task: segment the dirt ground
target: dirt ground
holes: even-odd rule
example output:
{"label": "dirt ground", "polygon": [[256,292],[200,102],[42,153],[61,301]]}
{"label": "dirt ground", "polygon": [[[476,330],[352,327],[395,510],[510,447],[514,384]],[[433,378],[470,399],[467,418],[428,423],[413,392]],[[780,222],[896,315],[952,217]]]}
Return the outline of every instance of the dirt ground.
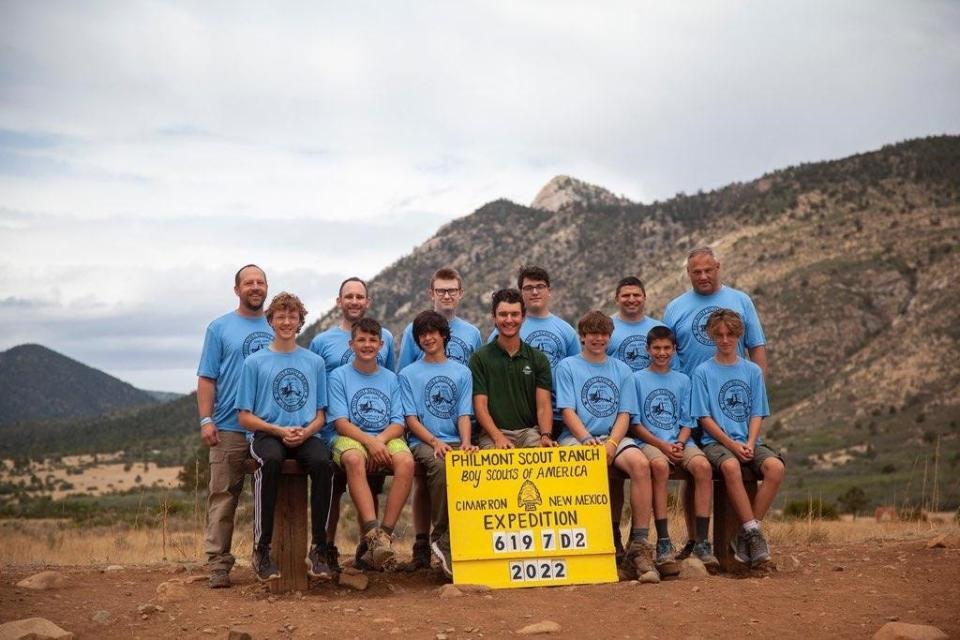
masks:
{"label": "dirt ground", "polygon": [[[175,574],[170,565],[141,566],[112,571],[88,567],[47,567],[67,574],[68,586],[51,591],[32,591],[15,587],[17,581],[45,567],[4,566],[0,580],[0,622],[36,616],[45,617],[82,638],[226,638],[230,627],[244,627],[256,638],[365,638],[388,635],[410,638],[496,638],[510,636],[527,624],[551,619],[562,627],[553,637],[602,639],[607,638],[868,638],[888,620],[935,625],[952,637],[960,638],[960,548],[927,549],[922,541],[826,545],[783,545],[774,550],[779,570],[740,576],[719,576],[696,580],[670,580],[654,586],[627,582],[617,584],[494,591],[441,599],[437,591],[445,581],[439,572],[372,574],[369,589],[359,592],[328,583],[315,586],[305,593],[274,597],[255,581],[248,567],[235,568],[233,589],[212,591],[204,581],[189,582],[190,577],[204,575],[200,566]],[[156,586],[165,580],[185,580],[190,600],[162,605],[164,609],[142,619],[137,606],[157,602]]]}

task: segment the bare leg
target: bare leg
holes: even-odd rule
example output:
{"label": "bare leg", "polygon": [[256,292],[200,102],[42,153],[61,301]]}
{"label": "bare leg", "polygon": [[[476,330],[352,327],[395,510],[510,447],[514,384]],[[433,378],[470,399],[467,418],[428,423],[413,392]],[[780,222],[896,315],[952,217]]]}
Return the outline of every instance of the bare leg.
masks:
{"label": "bare leg", "polygon": [[[709,517],[711,513],[711,504],[713,487],[712,482],[713,478],[711,465],[705,456],[695,456],[685,468],[693,477],[693,482],[686,483],[687,487],[694,486],[693,496],[691,501],[685,501],[685,512],[693,513],[698,517]],[[695,529],[691,527],[688,520],[688,533],[689,539],[694,539]],[[692,502],[692,511],[689,507]]]}
{"label": "bare leg", "polygon": [[390,528],[394,527],[405,504],[409,495],[413,481],[414,461],[411,453],[404,452],[393,454],[392,459],[393,472],[394,476],[386,502],[383,519],[383,525]]}
{"label": "bare leg", "polygon": [[773,458],[768,458],[763,463],[761,467],[763,478],[754,500],[753,509],[756,519],[761,520],[767,512],[773,501],[784,477],[784,465],[779,459]]}
{"label": "bare leg", "polygon": [[631,448],[621,453],[615,460],[614,465],[629,475],[631,482],[631,493],[630,500],[632,512],[632,528],[644,528],[649,526],[652,507],[652,486],[650,472],[650,466],[645,456],[639,449]]}
{"label": "bare leg", "polygon": [[741,523],[745,523],[754,519],[754,513],[747,493],[743,483],[740,462],[734,458],[725,460],[719,467],[723,476],[729,501]]}
{"label": "bare leg", "polygon": [[670,470],[668,461],[663,458],[659,458],[649,463],[652,480],[652,497],[654,518],[659,519],[664,519],[668,517],[667,502],[667,488]]}
{"label": "bare leg", "polygon": [[343,452],[341,460],[347,479],[348,489],[357,512],[360,522],[364,523],[376,519],[376,512],[373,497],[366,476],[366,460],[360,452],[354,449]]}

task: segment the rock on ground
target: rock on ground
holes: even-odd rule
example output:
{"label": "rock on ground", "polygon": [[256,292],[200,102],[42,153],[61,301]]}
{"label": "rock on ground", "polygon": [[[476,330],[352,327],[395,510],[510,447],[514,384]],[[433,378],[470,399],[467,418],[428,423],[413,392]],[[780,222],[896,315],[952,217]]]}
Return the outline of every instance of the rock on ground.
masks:
{"label": "rock on ground", "polygon": [[253,640],[253,636],[251,632],[246,629],[240,628],[231,628],[228,633],[227,640]]}
{"label": "rock on ground", "polygon": [[361,572],[349,572],[345,570],[339,575],[339,585],[348,587],[355,590],[361,591],[366,590],[369,584],[369,578]]}
{"label": "rock on ground", "polygon": [[900,622],[888,622],[873,636],[873,640],[948,640],[948,635],[939,629],[939,628],[927,625],[919,625]]}
{"label": "rock on ground", "polygon": [[67,582],[66,577],[61,573],[54,571],[43,571],[26,578],[17,583],[17,587],[25,588],[35,590],[44,590],[60,588],[64,587]]}
{"label": "rock on ground", "polygon": [[438,591],[440,598],[446,598],[461,597],[465,594],[456,586],[452,584],[444,584]]}
{"label": "rock on ground", "polygon": [[562,629],[561,625],[553,621],[545,620],[540,622],[534,623],[521,628],[516,633],[520,635],[533,635],[559,633]]}
{"label": "rock on ground", "polygon": [[37,617],[8,622],[0,625],[0,640],[73,640],[76,635],[61,628],[49,620]]}
{"label": "rock on ground", "polygon": [[465,594],[483,594],[488,593],[492,590],[488,585],[472,584],[460,584],[455,586]]}
{"label": "rock on ground", "polygon": [[112,617],[109,611],[105,610],[98,610],[91,615],[91,620],[99,624],[104,625],[109,625],[112,621]]}
{"label": "rock on ground", "polygon": [[185,587],[181,582],[171,580],[159,584],[156,589],[157,596],[157,600],[165,603],[186,601],[190,599],[189,593]]}
{"label": "rock on ground", "polygon": [[641,575],[638,579],[638,583],[643,584],[658,584],[661,580],[659,574],[655,571],[651,570]]}
{"label": "rock on ground", "polygon": [[680,567],[680,572],[679,577],[682,579],[698,579],[707,577],[709,573],[702,561],[698,558],[692,557],[688,557],[681,562]]}
{"label": "rock on ground", "polygon": [[109,565],[103,570],[106,572],[112,572],[123,571],[125,568],[121,565]]}

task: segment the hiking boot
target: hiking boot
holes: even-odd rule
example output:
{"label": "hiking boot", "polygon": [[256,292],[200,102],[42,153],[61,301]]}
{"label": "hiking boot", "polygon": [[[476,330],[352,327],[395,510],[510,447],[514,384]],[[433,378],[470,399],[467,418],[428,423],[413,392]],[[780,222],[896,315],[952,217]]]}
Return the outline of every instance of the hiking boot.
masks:
{"label": "hiking boot", "polygon": [[275,580],[280,578],[280,572],[276,564],[271,557],[269,547],[265,548],[255,548],[252,555],[251,564],[256,577],[261,582]]}
{"label": "hiking boot", "polygon": [[625,555],[625,550],[618,530],[614,536],[615,557],[618,567],[621,563]]}
{"label": "hiking boot", "polygon": [[228,570],[215,570],[210,575],[208,583],[210,589],[228,588],[231,586],[231,582]]}
{"label": "hiking boot", "polygon": [[429,570],[431,567],[431,544],[428,539],[419,538],[415,540],[412,549],[412,557],[410,562],[406,563],[403,567],[404,572],[412,573],[422,569]]}
{"label": "hiking boot", "polygon": [[624,581],[636,580],[639,577],[635,566],[631,559],[628,559],[625,553],[617,561],[618,576],[619,580]]}
{"label": "hiking boot", "polygon": [[339,563],[339,552],[336,546],[332,544],[327,544],[325,553],[326,557],[326,563],[331,572],[339,574],[341,571],[341,567]]}
{"label": "hiking boot", "polygon": [[701,561],[710,574],[715,574],[719,572],[720,565],[718,559],[712,554],[712,544],[708,541],[704,540],[696,543],[693,548],[692,555]]}
{"label": "hiking boot", "polygon": [[746,534],[741,530],[734,539],[730,541],[731,550],[733,551],[735,560],[743,564],[750,564],[750,553],[747,541]]}
{"label": "hiking boot", "polygon": [[680,567],[675,557],[675,550],[669,538],[665,538],[657,541],[655,560],[654,562],[657,570],[662,577],[679,575],[680,571]]}
{"label": "hiking boot", "polygon": [[764,537],[758,528],[749,532],[746,537],[747,546],[749,551],[749,561],[751,568],[755,568],[770,560],[770,554],[768,545]]}
{"label": "hiking boot", "polygon": [[653,547],[645,540],[635,539],[630,541],[627,547],[625,555],[625,563],[632,563],[638,576],[642,576],[645,573],[656,570],[652,560],[653,556]]}
{"label": "hiking boot", "polygon": [[307,566],[307,573],[310,577],[322,580],[330,580],[332,572],[326,561],[326,551],[315,545],[310,548],[306,557],[305,562]]}
{"label": "hiking boot", "polygon": [[364,541],[367,546],[366,552],[362,554],[361,560],[370,565],[374,569],[379,571],[393,568],[395,561],[395,554],[392,548],[392,541],[390,536],[378,527],[370,531],[364,535]]}
{"label": "hiking boot", "polygon": [[446,534],[431,543],[430,548],[433,553],[438,559],[442,569],[446,576],[452,578],[453,575],[452,566],[453,568],[449,538]]}
{"label": "hiking boot", "polygon": [[373,565],[363,558],[368,555],[369,548],[365,539],[366,538],[362,538],[355,550],[354,561],[354,567],[362,571],[367,571],[374,570]]}
{"label": "hiking boot", "polygon": [[688,540],[679,552],[675,556],[677,560],[683,560],[690,556],[693,553],[695,545],[696,544],[694,540]]}

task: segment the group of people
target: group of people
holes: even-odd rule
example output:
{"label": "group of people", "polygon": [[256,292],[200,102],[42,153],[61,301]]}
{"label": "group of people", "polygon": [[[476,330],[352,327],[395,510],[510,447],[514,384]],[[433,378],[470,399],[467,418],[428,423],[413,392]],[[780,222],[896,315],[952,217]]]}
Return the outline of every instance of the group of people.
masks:
{"label": "group of people", "polygon": [[[516,287],[494,291],[490,304],[493,332],[485,343],[478,328],[456,315],[463,293],[462,277],[451,267],[435,271],[427,289],[433,308],[422,312],[403,330],[398,352],[392,333],[367,314],[371,298],[366,282],[354,276],[341,284],[336,301],[340,320],[302,348],[295,342],[308,313],[297,296],[283,291],[267,304],[267,277],[260,267],[248,264],[234,275],[238,307],[209,324],[197,374],[201,438],[211,448],[206,546],[211,588],[230,587],[234,515],[243,484],[243,463],[250,455],[260,464],[253,477],[254,514],[253,571],[261,581],[280,577],[270,549],[282,460],[296,458],[310,477],[311,544],[305,561],[309,575],[323,580],[341,569],[335,540],[342,494],[349,490],[362,529],[355,556],[358,566],[384,570],[397,564],[392,542],[394,529],[412,490],[415,539],[408,570],[430,567],[432,554],[446,573],[452,575],[444,455],[454,449],[587,445],[603,447],[608,463],[630,478],[631,531],[626,546],[620,538],[623,482],[611,484],[612,526],[621,572],[633,578],[653,571],[666,576],[679,573],[678,560],[693,554],[714,572],[719,566],[708,538],[713,474],[719,472],[742,527],[732,546],[736,560],[755,567],[771,556],[760,526],[784,476],[783,458],[760,440],[761,421],[769,412],[765,387],[766,362],[765,339],[755,307],[746,293],[720,283],[720,262],[709,246],[691,250],[685,264],[692,288],[668,303],[662,322],[645,314],[646,290],[638,277],[624,277],[613,293],[618,310],[612,318],[597,310],[586,313],[574,327],[550,312],[551,284],[548,271],[534,265],[521,268]],[[667,483],[672,466],[685,469],[691,478],[683,492],[688,541],[677,553],[667,525]],[[764,481],[752,500],[742,482],[742,467],[749,467]],[[381,515],[379,505],[385,469],[394,476]],[[657,543],[648,543],[651,512]]]}

